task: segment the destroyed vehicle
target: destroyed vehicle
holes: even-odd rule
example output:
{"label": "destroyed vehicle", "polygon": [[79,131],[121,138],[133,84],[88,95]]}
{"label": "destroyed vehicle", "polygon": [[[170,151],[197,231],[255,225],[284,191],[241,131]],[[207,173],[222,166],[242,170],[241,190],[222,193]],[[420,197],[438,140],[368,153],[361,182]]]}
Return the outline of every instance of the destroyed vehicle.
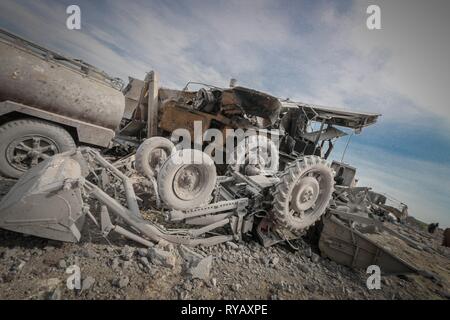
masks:
{"label": "destroyed vehicle", "polygon": [[[328,206],[333,186],[333,174],[323,159],[313,156],[307,156],[293,163],[282,174],[273,176],[246,176],[234,171],[230,176],[216,176],[214,162],[200,151],[187,149],[175,152],[167,160],[159,172],[155,194],[161,196],[163,210],[169,222],[201,227],[197,228],[167,229],[143,218],[139,208],[136,195],[129,179],[97,152],[88,148],[56,155],[29,170],[0,202],[0,226],[5,229],[57,240],[75,242],[80,240],[81,230],[86,216],[102,227],[105,234],[113,230],[145,245],[152,241],[166,241],[189,245],[203,244],[210,245],[226,241],[242,239],[243,235],[257,228],[261,232],[268,232],[268,228],[279,226],[289,232],[302,232],[319,219]],[[90,207],[93,198],[103,207],[99,222],[92,212],[99,206]],[[198,158],[185,157],[186,153],[203,156],[202,162],[197,162]],[[202,182],[201,178],[204,172],[209,172],[208,183]],[[108,212],[114,214],[116,223],[126,224],[122,226],[112,223]],[[205,199],[201,205],[193,205],[200,198]]]}
{"label": "destroyed vehicle", "polygon": [[[358,133],[365,127],[374,124],[378,118],[379,114],[349,112],[320,106],[281,100],[262,92],[242,87],[220,88],[210,86],[196,91],[187,91],[187,87],[181,91],[160,88],[152,97],[158,101],[157,106],[150,107],[138,97],[150,96],[149,85],[157,86],[157,79],[152,71],[143,83],[133,78],[125,90],[128,108],[133,105],[129,101],[135,101],[134,110],[127,112],[133,115],[121,132],[133,136],[148,136],[149,129],[154,132],[151,136],[160,136],[168,138],[179,148],[196,148],[206,152],[215,160],[219,174],[225,175],[230,166],[222,166],[216,161],[218,152],[225,154],[218,159],[226,159],[227,164],[235,164],[232,169],[237,169],[245,175],[272,174],[284,169],[286,165],[302,156],[313,155],[327,159],[333,148],[333,140],[348,135],[339,127],[351,129]],[[140,173],[149,177],[154,175],[152,166],[159,165],[168,156],[173,145],[163,140],[142,143],[136,154],[136,166]],[[146,126],[144,120],[152,108],[157,121],[156,127]],[[256,160],[249,164],[250,151],[257,153]],[[187,144],[183,143],[187,135],[179,135],[179,130],[184,130],[189,138]],[[222,133],[222,139],[216,139],[214,132]],[[245,131],[244,138],[238,133],[240,129]],[[162,144],[157,153],[158,143]],[[159,155],[164,159],[158,161]],[[142,91],[136,91],[136,86]]]}
{"label": "destroyed vehicle", "polygon": [[[384,273],[402,274],[421,271],[379,246],[364,235],[366,231],[354,226],[363,225],[374,225],[395,235],[416,246],[414,242],[388,228],[379,221],[332,209],[324,216],[310,204],[327,208],[330,197],[319,196],[314,203],[305,198],[306,192],[297,193],[294,199],[279,202],[286,192],[292,193],[314,184],[309,178],[306,184],[301,183],[306,177],[295,183],[295,172],[307,164],[314,168],[314,156],[307,156],[291,164],[284,174],[272,177],[254,176],[248,177],[235,171],[229,176],[218,177],[209,203],[190,209],[168,209],[160,211],[158,221],[146,218],[139,209],[138,199],[129,178],[95,151],[91,149],[81,149],[54,156],[29,170],[0,202],[0,228],[61,241],[76,242],[80,240],[82,228],[86,218],[92,219],[95,225],[101,228],[103,236],[107,237],[110,232],[115,232],[147,247],[155,243],[171,243],[191,246],[202,245],[208,246],[230,241],[244,240],[246,235],[256,235],[264,246],[270,246],[276,243],[297,238],[318,219],[322,218],[322,223],[319,246],[323,256],[354,268],[364,268],[373,264],[381,265]],[[214,164],[210,161],[206,163],[180,163],[183,168],[215,168]],[[178,162],[169,161],[181,155],[175,152],[167,161],[169,168]],[[330,181],[330,177],[323,176],[319,184]],[[182,150],[191,153],[201,152],[197,150]],[[298,206],[302,206],[302,212],[296,212]],[[162,180],[158,180],[158,191]],[[315,168],[323,168],[321,164]]]}
{"label": "destroyed vehicle", "polygon": [[[139,148],[136,154],[136,169],[145,167],[150,170],[139,170],[151,183],[156,200],[156,208],[162,209],[167,221],[200,228],[167,229],[143,218],[132,186],[127,176],[92,149],[81,149],[50,158],[26,173],[0,204],[0,227],[7,229],[63,241],[78,241],[81,235],[80,229],[86,215],[102,228],[105,235],[114,230],[145,245],[152,241],[166,241],[189,245],[204,244],[209,245],[231,240],[239,240],[247,233],[255,232],[265,245],[298,237],[323,216],[330,202],[334,186],[334,174],[328,162],[320,156],[326,140],[332,149],[332,140],[345,134],[333,126],[345,126],[358,130],[375,122],[377,115],[360,114],[289,102],[285,104],[267,94],[239,87],[228,89],[196,92],[193,103],[176,104],[187,100],[167,99],[156,104],[156,120],[164,116],[165,108],[178,108],[179,112],[173,115],[184,119],[188,114],[215,117],[216,121],[209,124],[220,125],[217,119],[223,118],[224,96],[231,95],[227,100],[236,112],[225,117],[237,121],[229,123],[246,123],[254,128],[262,121],[252,117],[260,117],[269,126],[279,129],[280,135],[289,140],[289,147],[282,148],[280,160],[282,171],[253,170],[250,175],[248,168],[230,166],[226,176],[217,175],[216,165],[209,155],[197,149],[185,149],[177,150],[169,139],[159,136],[150,137]],[[160,120],[157,128],[150,126],[154,121],[148,121],[146,129],[139,125],[140,102],[139,99],[132,118],[123,128],[132,127],[163,134]],[[93,197],[102,207],[100,221],[91,213],[95,208],[89,208],[88,204]],[[214,107],[208,107],[197,99],[212,95],[221,98]],[[150,96],[150,82],[156,83],[154,78],[143,84],[139,97]],[[315,121],[320,123],[320,130],[312,131],[300,126]],[[158,101],[163,100],[159,95],[164,90],[158,90],[152,95]],[[109,211],[119,218],[116,224],[110,219]],[[203,106],[201,111],[190,108],[194,104]],[[306,114],[301,122],[295,114]],[[310,146],[301,150],[297,145]],[[47,210],[39,209],[40,202]],[[263,103],[260,107],[250,103]],[[148,105],[147,113],[153,109]]]}
{"label": "destroyed vehicle", "polygon": [[[80,61],[72,60],[3,32],[1,46],[11,63],[2,64],[4,80],[0,89],[4,126],[1,132],[9,148],[0,170],[11,177],[16,177],[28,170],[0,203],[0,228],[55,240],[76,242],[80,240],[85,219],[91,219],[105,237],[113,231],[145,246],[151,246],[153,242],[168,242],[192,246],[211,245],[233,240],[238,241],[251,234],[256,235],[265,247],[281,241],[297,238],[323,217],[324,225],[336,218],[331,211],[324,217],[333,195],[335,182],[333,167],[326,160],[332,151],[334,140],[347,134],[338,127],[350,128],[358,133],[365,127],[375,123],[379,115],[338,110],[314,105],[281,100],[265,93],[242,87],[219,88],[210,86],[194,91],[159,88],[157,74],[151,71],[143,82],[133,78],[121,94],[119,81]],[[193,133],[195,120],[201,122],[201,134],[213,128],[224,133],[228,129],[252,129],[256,134],[244,137],[244,161],[228,164],[223,168],[206,152],[212,141],[177,149],[170,138],[178,128]],[[160,211],[157,221],[148,219],[141,211],[134,188],[126,173],[119,170],[124,162],[133,161],[133,155],[113,164],[92,148],[74,149],[75,145],[111,146],[112,137],[116,146],[138,145],[135,160],[136,168],[150,182],[155,200],[154,208]],[[249,163],[251,153],[247,146],[256,141],[256,151],[267,154],[255,163]],[[25,140],[21,139],[24,132],[7,135],[17,120],[24,125]],[[352,184],[344,172],[337,172],[342,185]],[[14,60],[15,55],[24,55],[29,64],[22,64]],[[42,94],[33,95],[18,89],[27,87]],[[334,234],[326,227],[322,243]],[[358,245],[350,259],[341,262],[357,261]],[[229,142],[225,139],[221,144],[214,143],[219,151]],[[378,256],[376,245],[372,251],[375,261]],[[238,153],[240,144],[231,146]],[[333,257],[332,252],[324,249],[325,254]],[[330,239],[327,243],[332,245],[338,240]]]}
{"label": "destroyed vehicle", "polygon": [[[281,144],[281,159],[247,168],[247,172],[241,167],[241,172],[255,175],[268,168],[275,168],[279,164],[280,168],[300,155],[319,155],[326,159],[332,150],[331,139],[344,135],[334,126],[345,126],[358,130],[375,122],[378,115],[338,112],[322,107],[283,101],[267,94],[243,87],[220,88],[208,86],[197,91],[177,90],[159,88],[158,77],[155,72],[150,72],[144,81],[132,78],[122,93],[120,80],[109,76],[83,61],[69,58],[21,38],[6,31],[0,29],[0,46],[2,57],[0,76],[2,80],[0,88],[0,125],[1,143],[0,174],[16,178],[31,167],[52,155],[83,145],[102,147],[125,147],[126,153],[131,150],[130,145],[140,145],[143,139],[156,136],[167,136],[177,129],[183,128],[193,131],[192,124],[196,119],[202,123],[202,130],[216,129],[225,131],[229,128],[255,129],[260,132],[267,129],[279,130]],[[269,134],[268,139],[258,137],[256,142],[267,145],[267,150],[273,151],[278,145]],[[308,131],[312,122],[318,122],[322,131],[319,138],[318,131]],[[329,145],[327,152],[321,152],[326,141]],[[219,169],[219,173],[224,174],[227,168]],[[221,144],[216,146],[219,153]]]}
{"label": "destroyed vehicle", "polygon": [[[333,171],[326,159],[333,148],[333,140],[347,134],[336,126],[351,128],[359,133],[365,127],[375,123],[379,115],[351,112],[293,102],[284,102],[265,93],[242,87],[224,88],[210,87],[194,92],[159,89],[158,126],[156,131],[160,136],[149,138],[140,145],[136,153],[136,169],[158,186],[157,191],[167,209],[189,210],[209,204],[213,190],[217,190],[214,181],[217,173],[233,178],[221,183],[219,187],[228,190],[228,200],[249,197],[251,209],[270,216],[271,223],[264,221],[265,226],[274,225],[273,220],[281,228],[295,232],[302,232],[317,221],[325,211],[333,192]],[[200,140],[196,145],[194,121],[200,123],[200,137],[207,136],[210,130],[222,131],[227,138],[229,128],[251,129],[251,135],[246,135],[236,142],[231,140],[232,155],[237,157],[227,164],[224,171],[216,162],[216,172],[211,166],[201,168],[189,165],[175,165],[171,158],[184,157],[192,151],[185,151],[191,147],[208,153],[208,163],[213,163],[209,147],[214,144],[215,149],[230,149],[230,140],[224,139],[212,142]],[[138,102],[128,125],[137,129],[142,112]],[[174,139],[174,132],[184,128],[190,138],[187,146]],[[149,82],[155,84],[154,72],[141,85],[140,97],[150,95]],[[281,139],[280,149],[272,139]],[[240,154],[244,156],[242,161],[235,163]],[[256,163],[249,161],[255,153]],[[316,130],[312,130],[314,123],[320,125]],[[328,146],[325,152],[325,142]],[[270,129],[269,136],[266,129]]]}
{"label": "destroyed vehicle", "polygon": [[[86,215],[98,222],[90,212],[87,199],[92,197],[105,206],[102,215],[104,230],[110,230],[108,209],[139,234],[118,227],[114,229],[144,243],[149,240],[165,240],[178,243],[214,243],[241,238],[242,234],[256,229],[270,235],[272,230],[300,234],[319,219],[327,208],[333,192],[333,172],[326,160],[332,148],[332,140],[345,134],[334,126],[348,127],[358,131],[376,121],[378,115],[338,111],[327,108],[285,101],[255,90],[241,87],[219,88],[210,86],[193,92],[159,88],[157,74],[151,71],[143,82],[133,78],[124,90],[125,108],[114,109],[114,121],[120,109],[123,115],[116,141],[140,144],[142,138],[148,137],[138,148],[135,159],[136,167],[152,184],[157,201],[156,205],[176,221],[203,226],[198,229],[173,231],[163,230],[142,218],[133,188],[125,175],[93,149],[84,149],[69,151],[61,155],[43,155],[40,149],[53,150],[51,146],[40,146],[41,140],[32,135],[29,146],[17,143],[25,152],[13,155],[19,159],[33,158],[23,169],[37,165],[25,175],[2,201],[0,208],[0,225],[7,229],[64,241],[78,241],[82,224]],[[274,130],[281,143],[279,152],[273,141],[275,136],[270,135],[262,140],[257,134],[256,148],[268,152],[268,157],[255,164],[247,161],[251,154],[245,149],[243,162],[229,165],[221,173],[219,166],[204,152],[207,145],[193,145],[177,150],[168,138],[177,128],[192,132],[192,123],[196,120],[202,123],[202,130],[253,129],[258,133],[268,129]],[[75,66],[97,79],[98,72],[48,51],[43,50],[58,62],[62,61],[73,68],[69,71],[77,76]],[[85,114],[89,114],[93,97],[82,96],[73,98],[82,104],[72,106],[76,110],[87,108]],[[42,54],[34,59],[33,55],[25,59],[41,65],[44,74],[53,84],[56,75],[45,72],[46,64]],[[228,230],[223,236],[211,241],[204,236],[219,228]],[[43,49],[26,41],[26,54]],[[110,193],[114,179],[121,182],[122,186]],[[244,138],[244,147],[252,140],[254,136]],[[58,97],[57,88],[51,88],[52,96]],[[313,122],[321,125],[317,130],[311,130]],[[117,198],[122,192],[126,197],[122,203]],[[327,151],[323,152],[326,141],[329,146]],[[40,202],[47,210],[39,210]],[[33,66],[24,66],[24,72]],[[49,107],[53,113],[60,111]],[[49,101],[42,100],[42,107]],[[104,117],[93,115],[97,120]],[[8,43],[7,48],[16,48]],[[239,152],[239,145],[233,146]],[[19,40],[8,34],[15,41]]]}
{"label": "destroyed vehicle", "polygon": [[408,216],[408,206],[405,204],[385,194],[382,194],[372,191],[370,187],[344,186],[336,184],[335,191],[333,196],[334,200],[334,205],[340,210],[351,213],[355,213],[363,216],[375,218],[382,221],[399,222],[401,223],[405,221]]}

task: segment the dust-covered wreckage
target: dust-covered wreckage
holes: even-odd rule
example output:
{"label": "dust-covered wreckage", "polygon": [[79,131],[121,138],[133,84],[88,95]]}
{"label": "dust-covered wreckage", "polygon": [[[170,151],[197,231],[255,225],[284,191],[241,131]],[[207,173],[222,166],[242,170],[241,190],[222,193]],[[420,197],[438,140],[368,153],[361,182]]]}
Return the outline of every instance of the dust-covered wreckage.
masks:
{"label": "dust-covered wreckage", "polygon": [[[364,230],[371,225],[402,237],[383,222],[390,217],[400,222],[407,214],[407,207],[396,208],[386,204],[386,197],[355,185],[355,169],[347,164],[328,160],[335,140],[348,134],[342,128],[360,132],[377,121],[379,114],[354,112],[279,99],[268,94],[235,85],[223,88],[190,82],[183,90],[160,88],[158,74],[152,71],[142,80],[131,78],[126,87],[118,80],[79,60],[71,59],[2,30],[0,34],[0,52],[2,59],[0,66],[0,173],[19,180],[0,203],[0,228],[59,241],[76,242],[80,240],[85,219],[91,219],[105,237],[113,231],[144,246],[165,242],[190,246],[203,245],[208,246],[230,241],[243,241],[247,235],[257,237],[265,247],[302,237],[309,232],[319,233],[319,247],[323,256],[352,267],[361,268],[378,263],[386,273],[400,273],[419,272],[416,268],[381,247],[366,236]],[[213,129],[227,136],[228,129],[246,129],[253,133],[234,144],[234,140],[193,141],[186,147],[173,137],[180,128],[194,135],[194,122],[201,123],[201,137]],[[163,218],[159,224],[147,219],[141,213],[143,199],[137,198],[130,172],[135,169],[151,190],[151,205]],[[216,153],[232,149],[233,162],[216,163],[213,156],[207,152],[213,144]],[[188,90],[189,85],[201,85],[199,90]],[[116,161],[110,161],[112,154],[122,156]],[[256,152],[256,161],[250,161],[250,156]]]}

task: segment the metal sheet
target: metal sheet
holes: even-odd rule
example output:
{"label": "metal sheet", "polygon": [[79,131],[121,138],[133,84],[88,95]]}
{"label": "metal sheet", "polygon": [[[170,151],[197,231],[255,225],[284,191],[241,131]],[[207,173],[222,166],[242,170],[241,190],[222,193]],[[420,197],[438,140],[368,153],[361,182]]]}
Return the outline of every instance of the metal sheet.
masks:
{"label": "metal sheet", "polygon": [[371,265],[378,265],[383,274],[401,274],[416,273],[419,271],[414,267],[385,249],[381,247],[358,231],[351,228],[335,217],[331,216],[322,218],[324,226],[319,241],[319,248],[323,257],[329,258],[340,264],[359,269],[365,269]]}
{"label": "metal sheet", "polygon": [[229,105],[236,105],[246,113],[250,115],[265,118],[270,120],[272,124],[277,120],[281,109],[281,104],[278,99],[270,95],[255,90],[242,87],[235,87],[223,91],[222,103],[224,106]]}
{"label": "metal sheet", "polygon": [[84,222],[83,204],[80,187],[78,182],[82,175],[81,167],[78,162],[70,157],[67,153],[54,156],[34,167],[21,177],[16,184],[0,202],[0,227],[4,229],[54,240],[70,242],[78,242],[81,236],[80,232]]}

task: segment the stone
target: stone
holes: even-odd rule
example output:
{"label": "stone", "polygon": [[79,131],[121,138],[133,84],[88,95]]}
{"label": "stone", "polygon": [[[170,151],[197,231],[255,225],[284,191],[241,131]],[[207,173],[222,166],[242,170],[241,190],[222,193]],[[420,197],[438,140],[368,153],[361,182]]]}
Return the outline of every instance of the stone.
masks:
{"label": "stone", "polygon": [[121,253],[121,255],[120,255],[123,260],[127,261],[131,260],[134,254],[134,249],[131,247],[127,245],[126,245],[122,248]]}
{"label": "stone", "polygon": [[98,255],[93,249],[88,247],[89,248],[85,248],[81,251],[81,255],[86,258],[96,258]]}
{"label": "stone", "polygon": [[306,257],[311,258],[312,254],[312,252],[311,247],[308,247],[305,251],[304,253]]}
{"label": "stone", "polygon": [[67,262],[63,259],[62,259],[58,262],[58,266],[62,269],[66,269],[67,267]]}
{"label": "stone", "polygon": [[137,248],[136,251],[138,255],[138,256],[143,257],[147,257],[149,253],[149,252],[147,248]]}
{"label": "stone", "polygon": [[212,262],[212,256],[208,256],[200,260],[196,263],[192,263],[189,267],[187,271],[188,274],[193,278],[200,279],[205,281],[209,280]]}
{"label": "stone", "polygon": [[314,263],[315,263],[319,262],[320,258],[320,256],[314,253],[313,253],[311,257],[311,261]]}
{"label": "stone", "polygon": [[271,261],[270,260],[268,257],[264,256],[262,256],[262,258],[261,256],[259,260],[262,264],[267,265],[269,265],[267,264]]}
{"label": "stone", "polygon": [[153,264],[169,268],[174,268],[176,263],[176,256],[172,253],[156,247],[154,247],[149,249],[149,255],[150,259]]}
{"label": "stone", "polygon": [[308,291],[313,293],[317,291],[318,287],[314,284],[313,283],[309,283],[305,285],[305,289]]}
{"label": "stone", "polygon": [[152,269],[149,260],[148,261],[147,257],[140,257],[139,259],[140,265],[141,263],[142,269],[143,271],[152,274],[154,274],[155,270]]}
{"label": "stone", "polygon": [[238,292],[240,290],[241,286],[239,283],[235,283],[231,286],[231,290],[235,292]]}
{"label": "stone", "polygon": [[182,284],[182,288],[186,291],[191,291],[193,288],[193,286],[191,282],[190,281],[186,281]]}
{"label": "stone", "polygon": [[104,249],[109,253],[113,253],[115,250],[112,246],[108,246]]}
{"label": "stone", "polygon": [[275,266],[279,263],[279,258],[275,256],[276,257],[272,257],[270,261],[270,265]]}
{"label": "stone", "polygon": [[84,279],[83,279],[82,283],[81,288],[82,291],[90,289],[94,284],[95,282],[95,278],[89,276]]}
{"label": "stone", "polygon": [[228,248],[236,250],[240,249],[238,248],[240,247],[236,244],[232,242],[228,241],[227,243],[226,241],[226,246],[227,244]]}
{"label": "stone", "polygon": [[193,249],[183,245],[181,245],[178,247],[178,251],[180,255],[183,259],[187,261],[188,264],[190,264],[194,262],[198,262],[199,260],[203,259],[203,255],[202,255],[195,251]]}
{"label": "stone", "polygon": [[213,258],[211,255],[205,257],[201,254],[197,252],[193,249],[187,247],[181,244],[178,249],[181,257],[185,260],[186,264],[186,273],[190,276],[195,279],[200,279],[206,281],[210,279],[210,274]]}
{"label": "stone", "polygon": [[45,248],[44,246],[44,250],[47,252],[50,252],[56,249],[55,248],[54,246],[46,246]]}
{"label": "stone", "polygon": [[147,257],[142,256],[139,258],[139,262],[140,261],[142,265],[149,267],[150,267],[150,263],[147,258]]}
{"label": "stone", "polygon": [[26,262],[22,260],[20,260],[16,262],[11,266],[10,271],[16,273],[20,272],[23,268],[25,266]]}
{"label": "stone", "polygon": [[117,257],[113,259],[111,263],[111,267],[112,269],[116,269],[119,268],[119,260]]}
{"label": "stone", "polygon": [[52,292],[51,292],[48,298],[50,299],[48,300],[61,300],[62,298],[62,293],[60,288],[58,287]]}
{"label": "stone", "polygon": [[124,276],[120,278],[115,281],[114,285],[119,288],[126,288],[124,287],[128,286],[129,282],[129,277],[125,276]]}

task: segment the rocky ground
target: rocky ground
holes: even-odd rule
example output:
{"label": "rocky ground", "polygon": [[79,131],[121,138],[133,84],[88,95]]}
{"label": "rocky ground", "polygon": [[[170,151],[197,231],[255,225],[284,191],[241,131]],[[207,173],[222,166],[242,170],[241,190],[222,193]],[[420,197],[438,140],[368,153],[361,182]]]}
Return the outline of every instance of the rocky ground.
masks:
{"label": "rocky ground", "polygon": [[[404,251],[408,247],[407,257],[422,268],[428,268],[435,276],[430,279],[419,275],[397,276],[383,276],[380,290],[369,290],[366,286],[367,274],[362,270],[354,270],[320,257],[317,247],[301,239],[294,243],[300,249],[295,251],[288,246],[279,245],[269,248],[264,248],[253,240],[240,243],[229,243],[211,247],[200,247],[195,252],[187,248],[163,244],[148,249],[114,235],[105,239],[94,225],[88,223],[84,229],[82,241],[76,244],[62,243],[0,230],[0,299],[7,299],[448,299],[450,268],[448,250],[439,247],[439,233],[433,237],[414,235],[434,249],[428,251],[412,249],[402,242],[389,241],[390,250],[395,251],[397,247]],[[81,274],[81,289],[68,289],[67,282],[70,274],[66,273],[73,265],[79,266]],[[8,180],[0,180],[0,194],[4,195],[15,182]],[[405,232],[414,233],[410,229],[402,228]]]}

